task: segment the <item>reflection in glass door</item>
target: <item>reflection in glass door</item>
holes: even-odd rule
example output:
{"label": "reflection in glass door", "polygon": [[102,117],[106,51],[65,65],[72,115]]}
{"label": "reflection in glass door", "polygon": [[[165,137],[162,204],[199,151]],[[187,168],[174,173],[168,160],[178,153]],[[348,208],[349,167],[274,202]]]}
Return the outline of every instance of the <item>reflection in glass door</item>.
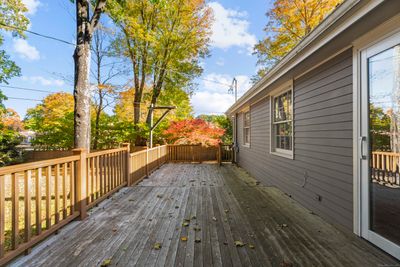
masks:
{"label": "reflection in glass door", "polygon": [[369,230],[397,245],[400,245],[400,45],[395,45],[390,47],[383,47],[380,51],[376,51],[372,54],[367,55],[366,59],[367,85],[368,83],[369,133],[369,178]]}

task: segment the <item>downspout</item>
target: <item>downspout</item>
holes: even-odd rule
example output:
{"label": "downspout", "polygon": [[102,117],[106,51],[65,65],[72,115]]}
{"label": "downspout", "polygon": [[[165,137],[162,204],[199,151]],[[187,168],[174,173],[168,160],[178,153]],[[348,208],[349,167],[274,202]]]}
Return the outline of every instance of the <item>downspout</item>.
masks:
{"label": "downspout", "polygon": [[233,156],[233,163],[237,164],[237,155],[239,148],[237,137],[237,113],[235,113],[233,117],[233,149],[234,151]]}

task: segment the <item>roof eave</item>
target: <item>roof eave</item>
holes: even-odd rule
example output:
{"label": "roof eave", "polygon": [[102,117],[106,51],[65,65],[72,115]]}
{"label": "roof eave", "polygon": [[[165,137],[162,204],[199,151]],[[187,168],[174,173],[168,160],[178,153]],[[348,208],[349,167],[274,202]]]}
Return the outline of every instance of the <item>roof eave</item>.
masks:
{"label": "roof eave", "polygon": [[[344,27],[338,32],[336,27],[330,27],[360,2],[362,0],[347,0],[338,7],[319,25],[308,35],[278,63],[261,79],[255,84],[226,111],[227,116],[237,111],[244,104],[254,96],[266,88],[270,84],[275,81],[285,73],[299,63],[299,62],[289,64],[290,61],[297,58],[302,58],[300,62],[311,55],[317,49],[325,44],[314,43],[315,39],[324,33],[327,34],[335,34],[329,40],[336,36],[348,27]],[[385,0],[374,0],[365,8],[360,9],[358,16],[351,16],[348,21],[353,20],[349,26],[371,10],[382,3]],[[299,53],[308,47],[311,52],[307,54]],[[314,49],[310,49],[314,46]]]}

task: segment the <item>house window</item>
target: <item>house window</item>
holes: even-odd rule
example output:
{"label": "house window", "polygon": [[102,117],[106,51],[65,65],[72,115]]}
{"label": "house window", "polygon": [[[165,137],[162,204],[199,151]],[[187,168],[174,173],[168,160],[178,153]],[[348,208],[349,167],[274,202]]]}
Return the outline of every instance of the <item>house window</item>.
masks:
{"label": "house window", "polygon": [[244,113],[243,130],[243,141],[244,145],[250,146],[250,111],[248,111]]}
{"label": "house window", "polygon": [[292,91],[292,87],[290,84],[289,89],[276,95],[272,98],[271,123],[272,121],[271,130],[271,153],[272,153],[292,158],[293,156],[293,112]]}

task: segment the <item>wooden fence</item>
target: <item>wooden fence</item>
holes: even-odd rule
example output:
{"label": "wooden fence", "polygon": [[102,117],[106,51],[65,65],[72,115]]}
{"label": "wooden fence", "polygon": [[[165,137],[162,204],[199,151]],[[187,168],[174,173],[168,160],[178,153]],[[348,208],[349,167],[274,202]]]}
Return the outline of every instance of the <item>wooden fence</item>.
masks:
{"label": "wooden fence", "polygon": [[168,145],[168,162],[195,162],[216,161],[221,162],[232,161],[233,154],[231,145],[227,145],[223,144],[224,145],[216,146],[206,147],[199,145]]}
{"label": "wooden fence", "polygon": [[400,186],[400,154],[391,152],[377,152],[373,151],[372,154],[371,160],[370,162],[371,178],[377,182],[393,186]]}
{"label": "wooden fence", "polygon": [[230,146],[211,147],[166,145],[131,153],[129,143],[120,148],[89,153],[81,149],[72,150],[72,156],[22,164],[0,168],[0,267],[18,255],[24,252],[29,252],[30,248],[76,218],[85,219],[88,210],[123,187],[136,184],[149,175],[155,170],[168,161],[177,162],[229,161],[233,151]]}
{"label": "wooden fence", "polygon": [[232,144],[222,144],[219,146],[220,150],[220,162],[233,162],[234,158],[234,149]]}

